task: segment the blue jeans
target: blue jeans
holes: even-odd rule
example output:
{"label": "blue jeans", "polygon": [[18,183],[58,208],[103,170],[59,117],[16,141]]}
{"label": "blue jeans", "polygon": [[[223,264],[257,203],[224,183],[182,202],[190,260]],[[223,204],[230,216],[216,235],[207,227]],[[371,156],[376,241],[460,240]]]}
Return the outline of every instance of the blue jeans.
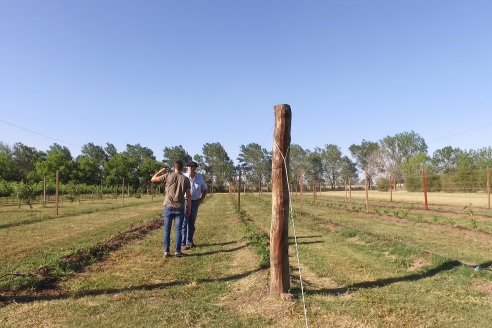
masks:
{"label": "blue jeans", "polygon": [[185,215],[184,208],[175,208],[166,206],[163,213],[164,219],[164,251],[169,253],[170,247],[170,236],[173,218],[176,222],[175,233],[175,251],[180,253],[181,249],[181,238],[182,226]]}
{"label": "blue jeans", "polygon": [[[192,244],[193,242],[193,238],[195,230],[195,224],[199,205],[199,201],[197,200],[192,200],[191,211],[190,217],[185,218],[182,230],[182,236],[181,243],[184,244]],[[185,213],[186,211],[187,203],[185,203]]]}

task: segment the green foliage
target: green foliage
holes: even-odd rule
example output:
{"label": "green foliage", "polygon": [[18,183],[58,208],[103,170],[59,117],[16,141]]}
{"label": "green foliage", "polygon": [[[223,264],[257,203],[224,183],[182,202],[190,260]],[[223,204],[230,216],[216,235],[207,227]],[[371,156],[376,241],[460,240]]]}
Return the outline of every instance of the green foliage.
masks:
{"label": "green foliage", "polygon": [[31,208],[32,208],[32,204],[34,199],[36,195],[35,191],[32,185],[31,184],[27,184],[23,182],[21,182],[16,184],[15,190],[16,196],[17,196],[19,200],[19,204],[18,205],[20,209],[21,203],[21,202],[25,202]]}
{"label": "green foliage", "polygon": [[245,172],[246,178],[250,182],[259,184],[260,185],[270,180],[271,170],[271,153],[256,143],[251,143],[247,145],[241,145],[238,160]]}
{"label": "green foliage", "polygon": [[207,143],[203,145],[202,150],[203,156],[198,156],[200,165],[199,169],[203,172],[208,184],[213,186],[214,190],[221,191],[225,191],[229,182],[232,178],[234,173],[234,165],[223,146],[218,142],[214,143]]}
{"label": "green foliage", "polygon": [[163,151],[164,159],[164,164],[168,169],[172,169],[173,165],[177,160],[182,160],[186,166],[187,161],[188,162],[192,159],[191,157],[185,149],[180,145],[179,146],[169,147],[165,147]]}

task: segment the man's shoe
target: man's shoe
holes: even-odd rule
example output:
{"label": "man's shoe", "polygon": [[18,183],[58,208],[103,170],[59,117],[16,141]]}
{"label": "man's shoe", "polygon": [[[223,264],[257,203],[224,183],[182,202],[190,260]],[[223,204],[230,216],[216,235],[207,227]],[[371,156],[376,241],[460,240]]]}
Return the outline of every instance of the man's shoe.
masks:
{"label": "man's shoe", "polygon": [[176,252],[175,255],[175,257],[183,257],[186,255],[181,252]]}
{"label": "man's shoe", "polygon": [[169,253],[170,252],[164,252],[164,257],[168,258],[170,256]]}
{"label": "man's shoe", "polygon": [[190,244],[185,244],[185,246],[181,247],[185,250],[187,250],[191,249],[192,245]]}

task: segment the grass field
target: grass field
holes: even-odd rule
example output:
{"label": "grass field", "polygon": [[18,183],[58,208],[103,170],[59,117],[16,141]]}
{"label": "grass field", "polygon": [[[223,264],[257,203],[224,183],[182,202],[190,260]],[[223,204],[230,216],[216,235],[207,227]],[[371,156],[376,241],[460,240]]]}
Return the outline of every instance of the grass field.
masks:
{"label": "grass field", "polygon": [[[311,327],[489,327],[492,319],[492,219],[488,212],[472,213],[452,207],[437,208],[426,212],[411,202],[379,200],[367,214],[362,202],[347,204],[343,195],[321,194],[316,203],[308,197],[301,213],[299,197],[293,197],[300,257],[305,285],[308,317]],[[30,289],[15,280],[21,278],[4,278],[0,286],[3,304],[0,308],[0,326],[11,327],[37,326],[42,327],[129,327],[169,326],[177,327],[304,327],[304,321],[296,260],[290,257],[293,300],[276,300],[268,297],[268,269],[264,266],[271,215],[270,195],[242,195],[242,214],[236,213],[234,200],[228,195],[215,194],[200,208],[196,237],[199,247],[190,250],[184,258],[162,258],[162,229],[153,230],[92,262],[81,270],[66,274],[54,287],[41,289]],[[113,204],[90,213],[71,214],[65,217],[27,221],[23,224],[0,226],[2,272],[21,269],[26,272],[54,262],[61,257],[105,240],[134,224],[148,222],[161,212],[160,200],[142,199],[124,207],[112,208]],[[0,217],[0,223],[16,221],[13,216],[6,218]],[[84,211],[91,212],[90,206],[86,203]]]}

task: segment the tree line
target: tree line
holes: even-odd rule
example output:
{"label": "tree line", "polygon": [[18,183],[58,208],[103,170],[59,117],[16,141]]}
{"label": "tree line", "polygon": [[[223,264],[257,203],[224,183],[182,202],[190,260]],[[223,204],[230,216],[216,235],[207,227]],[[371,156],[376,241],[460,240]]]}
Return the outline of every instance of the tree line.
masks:
{"label": "tree line", "polygon": [[[61,184],[96,186],[104,187],[121,185],[123,180],[133,190],[142,192],[150,186],[149,177],[162,166],[170,167],[178,158],[186,162],[192,159],[199,163],[199,169],[212,189],[216,191],[225,191],[241,170],[247,187],[262,190],[266,189],[271,177],[271,151],[256,143],[241,145],[236,165],[219,142],[203,144],[201,154],[190,155],[181,145],[165,147],[162,152],[162,160],[158,160],[152,150],[139,144],[127,144],[125,149],[119,152],[111,142],[103,146],[88,143],[82,146],[80,155],[74,158],[67,147],[54,143],[46,152],[20,143],[10,146],[0,141],[0,195],[5,196],[14,193],[19,184],[34,186],[38,189],[44,178],[49,181],[49,192],[52,191],[55,172],[58,171]],[[339,146],[332,144],[307,150],[297,144],[292,144],[289,150],[290,164],[290,182],[296,190],[302,181],[307,187],[330,189],[343,188],[347,183],[358,184],[367,177],[369,187],[385,191],[391,186],[412,191],[422,190],[421,168],[426,167],[428,184],[431,191],[476,191],[484,188],[486,181],[485,170],[492,165],[492,147],[486,147],[475,150],[465,150],[449,146],[437,150],[432,154],[428,154],[428,147],[423,137],[413,131],[387,136],[377,141],[362,140],[359,144],[352,144],[345,155]]]}

